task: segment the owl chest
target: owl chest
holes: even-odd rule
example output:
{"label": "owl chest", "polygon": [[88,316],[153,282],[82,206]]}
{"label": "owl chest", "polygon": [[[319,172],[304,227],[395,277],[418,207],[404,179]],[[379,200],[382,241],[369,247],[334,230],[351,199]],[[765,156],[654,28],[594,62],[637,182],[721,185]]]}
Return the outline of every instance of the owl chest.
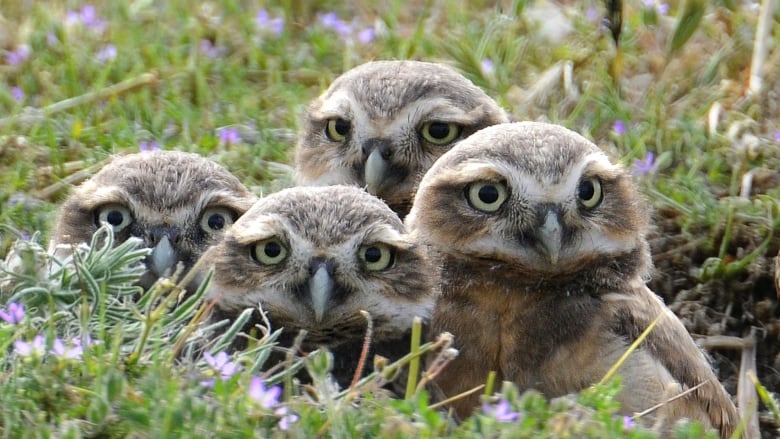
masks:
{"label": "owl chest", "polygon": [[589,369],[599,361],[602,342],[586,343],[601,330],[598,317],[602,305],[597,298],[586,296],[575,297],[506,286],[485,281],[473,286],[455,285],[445,293],[434,317],[434,325],[443,326],[455,335],[456,345],[470,362],[484,369],[485,374],[491,370],[497,371],[500,379],[513,381],[522,388],[534,388],[549,394],[561,394],[584,387],[582,383],[591,379],[590,375],[598,375],[599,366],[593,367],[594,373],[581,374],[577,369]]}

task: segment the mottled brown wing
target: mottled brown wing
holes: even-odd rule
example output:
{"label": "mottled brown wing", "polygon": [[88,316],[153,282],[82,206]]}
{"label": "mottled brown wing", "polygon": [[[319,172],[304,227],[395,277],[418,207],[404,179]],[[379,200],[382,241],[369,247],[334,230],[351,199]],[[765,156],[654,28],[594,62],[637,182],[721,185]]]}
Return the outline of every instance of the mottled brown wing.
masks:
{"label": "mottled brown wing", "polygon": [[735,406],[713,371],[706,356],[696,344],[679,319],[662,303],[661,299],[644,285],[637,283],[636,287],[628,294],[608,294],[603,298],[613,308],[616,319],[613,330],[633,342],[660,315],[664,315],[643,343],[643,347],[663,365],[679,383],[683,385],[683,390],[705,383],[684,400],[699,406],[695,408],[705,411],[712,425],[720,430],[722,438],[728,438],[738,423],[738,416]]}

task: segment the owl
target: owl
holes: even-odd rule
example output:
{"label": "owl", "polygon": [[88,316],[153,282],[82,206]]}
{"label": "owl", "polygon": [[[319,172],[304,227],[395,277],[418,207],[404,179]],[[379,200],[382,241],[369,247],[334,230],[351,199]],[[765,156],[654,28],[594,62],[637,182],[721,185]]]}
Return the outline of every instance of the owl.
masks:
{"label": "owl", "polygon": [[356,187],[336,185],[324,187],[298,187],[286,189],[261,199],[227,231],[219,243],[206,252],[203,258],[213,266],[213,277],[206,294],[215,304],[214,319],[234,318],[246,308],[258,307],[264,311],[273,329],[283,328],[280,344],[289,347],[301,330],[307,331],[300,349],[308,352],[325,346],[333,353],[334,363],[332,375],[342,387],[350,385],[366,335],[367,320],[360,310],[367,311],[373,323],[371,351],[390,359],[397,359],[409,352],[411,324],[415,315],[427,321],[433,309],[435,281],[425,248],[410,241],[398,216],[379,199]]}
{"label": "owl", "polygon": [[340,184],[358,185],[382,199],[403,218],[409,210],[416,186],[423,174],[439,156],[463,139],[487,126],[508,121],[506,113],[483,91],[453,69],[441,64],[412,61],[376,61],[361,65],[339,76],[324,93],[310,104],[306,112],[295,151],[296,185],[317,186]]}
{"label": "owl", "polygon": [[[445,153],[423,177],[406,224],[414,240],[431,246],[442,267],[441,290],[431,321],[431,333],[452,332],[460,354],[435,380],[445,396],[456,395],[484,383],[489,371],[496,371],[498,379],[515,382],[520,389],[535,388],[551,398],[579,391],[601,380],[635,340],[660,315],[660,322],[617,372],[622,375],[623,390],[618,397],[626,414],[638,413],[694,387],[693,392],[664,405],[643,420],[665,432],[680,418],[693,419],[720,430],[723,438],[729,437],[737,423],[736,409],[702,353],[679,320],[645,284],[652,266],[647,240],[648,209],[629,174],[620,166],[612,163],[598,147],[573,131],[551,124],[524,122],[491,126],[475,134]],[[468,416],[479,397],[458,399],[453,405],[459,416]]]}
{"label": "owl", "polygon": [[[218,164],[197,154],[171,151],[153,151],[133,154],[117,158],[88,180],[75,189],[60,207],[53,235],[55,254],[64,256],[70,253],[73,245],[90,242],[92,236],[102,224],[107,223],[112,227],[117,244],[131,237],[141,238],[143,246],[153,249],[145,260],[147,269],[138,284],[147,290],[160,276],[170,276],[181,262],[185,272],[189,270],[207,247],[214,243],[221,234],[253,204],[257,197],[247,190],[235,176]],[[193,291],[198,285],[187,285],[187,291]]]}

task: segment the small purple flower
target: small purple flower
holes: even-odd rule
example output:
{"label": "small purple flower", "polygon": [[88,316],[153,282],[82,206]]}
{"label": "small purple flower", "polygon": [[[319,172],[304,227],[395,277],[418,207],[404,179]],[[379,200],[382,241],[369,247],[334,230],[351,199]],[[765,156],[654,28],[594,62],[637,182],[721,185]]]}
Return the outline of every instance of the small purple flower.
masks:
{"label": "small purple flower", "polygon": [[24,100],[25,96],[24,92],[23,91],[20,87],[16,86],[11,88],[11,94],[14,99],[18,102],[22,102]]}
{"label": "small purple flower", "polygon": [[139,149],[141,152],[145,152],[156,151],[160,150],[160,143],[155,140],[154,140],[147,142],[148,141],[143,141],[139,142]]}
{"label": "small purple flower", "polygon": [[623,430],[630,430],[634,428],[636,424],[634,418],[631,416],[623,416],[622,418],[622,422]]}
{"label": "small purple flower", "polygon": [[117,50],[115,45],[109,44],[97,52],[96,56],[97,62],[104,63],[110,61],[116,58],[117,54]]}
{"label": "small purple flower", "polygon": [[639,159],[635,160],[634,165],[634,169],[637,174],[645,175],[649,173],[653,170],[655,157],[653,152],[648,152],[644,159]]}
{"label": "small purple flower", "polygon": [[235,144],[240,143],[241,140],[239,132],[235,129],[231,128],[224,128],[219,131],[219,140],[223,143],[227,145],[231,145]]}
{"label": "small purple flower", "polygon": [[352,36],[353,30],[353,25],[342,20],[334,11],[330,13],[319,15],[319,22],[324,27],[334,31],[344,40],[348,40]]}
{"label": "small purple flower", "polygon": [[320,23],[323,27],[330,28],[334,28],[337,24],[342,22],[337,13],[333,12],[323,14],[319,14],[318,19]]}
{"label": "small purple flower", "polygon": [[290,425],[293,424],[299,420],[299,416],[289,411],[288,407],[282,406],[277,409],[274,413],[275,415],[280,416],[279,428],[285,431],[289,429]]}
{"label": "small purple flower", "polygon": [[85,5],[78,11],[69,10],[66,14],[65,24],[72,25],[81,24],[98,32],[102,32],[105,28],[106,22],[98,17],[95,7],[91,5]]}
{"label": "small purple flower", "polygon": [[15,50],[7,52],[5,58],[8,65],[15,66],[20,64],[27,60],[30,56],[31,50],[29,46],[24,44],[18,46]]}
{"label": "small purple flower", "polygon": [[626,126],[624,121],[620,120],[616,120],[613,124],[613,129],[617,134],[623,136],[626,132]]}
{"label": "small purple flower", "polygon": [[586,11],[585,15],[587,20],[588,21],[592,23],[596,22],[600,19],[600,15],[599,11],[595,8],[593,7],[589,7]]}
{"label": "small purple flower", "polygon": [[256,376],[251,379],[248,391],[250,397],[261,405],[264,409],[270,409],[278,405],[281,392],[281,388],[277,385],[266,389],[264,381],[261,377]]}
{"label": "small purple flower", "polygon": [[356,37],[357,41],[364,45],[371,43],[375,39],[376,35],[376,30],[372,27],[367,27],[362,30],[358,33]]}
{"label": "small purple flower", "polygon": [[649,9],[654,9],[658,14],[662,15],[666,15],[669,11],[669,5],[666,3],[658,3],[657,0],[641,0],[644,6]]}
{"label": "small purple flower", "polygon": [[221,51],[211,40],[207,39],[201,39],[199,47],[201,52],[206,56],[213,59],[220,57]]}
{"label": "small purple flower", "polygon": [[20,323],[23,319],[25,315],[25,309],[24,305],[13,302],[10,302],[7,307],[7,310],[0,309],[0,318],[6,322],[14,325]]}
{"label": "small purple flower", "polygon": [[67,347],[63,341],[57,338],[53,341],[52,349],[51,351],[55,356],[66,359],[80,359],[83,353],[83,349],[80,343],[80,340],[76,339],[73,341],[78,341],[78,343],[72,343],[73,346]]}
{"label": "small purple flower", "polygon": [[481,71],[483,75],[488,76],[492,75],[494,73],[495,69],[494,63],[491,59],[487,58],[486,58],[481,61],[480,66]]}
{"label": "small purple flower", "polygon": [[265,9],[260,9],[257,14],[255,20],[258,27],[263,30],[269,30],[272,34],[279,35],[283,32],[284,28],[285,21],[284,17],[279,17],[271,18],[268,13]]}
{"label": "small purple flower", "polygon": [[780,143],[780,130],[776,130],[773,135],[775,142]]}
{"label": "small purple flower", "polygon": [[510,405],[508,401],[501,399],[498,404],[494,407],[488,404],[483,404],[482,408],[484,413],[495,418],[499,422],[511,422],[516,420],[520,417],[520,413],[511,411]]}
{"label": "small purple flower", "polygon": [[36,355],[34,356],[39,356],[44,354],[45,350],[45,341],[44,336],[38,335],[33,338],[32,342],[27,342],[20,340],[16,340],[14,343],[14,348],[16,353],[21,356],[26,357]]}
{"label": "small purple flower", "polygon": [[53,32],[48,32],[46,35],[46,41],[48,46],[50,47],[54,47],[58,46],[60,42],[55,33]]}
{"label": "small purple flower", "polygon": [[207,364],[218,373],[222,379],[228,379],[238,371],[238,366],[236,363],[229,361],[229,355],[223,351],[218,353],[215,357],[207,352],[203,354]]}

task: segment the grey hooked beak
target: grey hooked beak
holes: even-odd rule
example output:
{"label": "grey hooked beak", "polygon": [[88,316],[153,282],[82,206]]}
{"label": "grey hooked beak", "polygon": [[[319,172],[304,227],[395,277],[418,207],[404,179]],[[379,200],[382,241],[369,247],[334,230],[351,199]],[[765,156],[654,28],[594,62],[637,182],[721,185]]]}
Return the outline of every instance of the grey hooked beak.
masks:
{"label": "grey hooked beak", "polygon": [[375,148],[370,154],[365,164],[364,177],[368,192],[376,196],[385,182],[389,166],[388,161],[382,157],[382,153],[379,148]]}
{"label": "grey hooked beak", "polygon": [[168,237],[169,236],[163,235],[148,257],[148,263],[151,270],[159,276],[163,276],[164,272],[175,265],[177,261],[176,255]]}
{"label": "grey hooked beak", "polygon": [[317,323],[321,323],[330,300],[333,288],[333,280],[325,264],[319,266],[314,275],[310,278],[308,286],[315,317]]}
{"label": "grey hooked beak", "polygon": [[551,264],[555,265],[557,263],[562,243],[562,231],[558,216],[555,211],[549,211],[546,216],[545,221],[539,232],[538,237],[540,243],[543,251],[546,253]]}

